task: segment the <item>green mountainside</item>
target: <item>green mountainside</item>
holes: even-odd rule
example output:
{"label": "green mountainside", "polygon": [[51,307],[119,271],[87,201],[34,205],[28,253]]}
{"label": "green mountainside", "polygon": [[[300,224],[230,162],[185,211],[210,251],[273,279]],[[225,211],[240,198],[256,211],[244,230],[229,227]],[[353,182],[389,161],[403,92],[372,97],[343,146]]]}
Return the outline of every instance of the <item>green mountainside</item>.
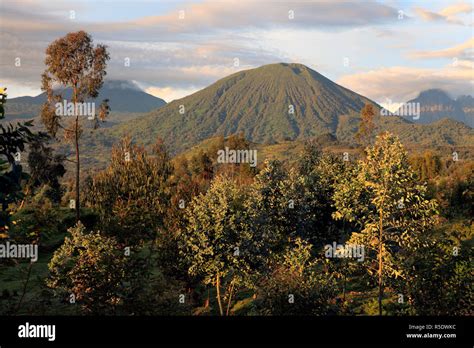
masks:
{"label": "green mountainside", "polygon": [[374,103],[368,99],[334,83],[320,74],[303,65],[279,63],[267,65],[254,69],[238,72],[220,80],[206,88],[191,95],[172,102],[163,107],[136,121],[125,123],[113,129],[110,134],[120,137],[127,134],[148,144],[160,136],[176,152],[182,151],[207,138],[220,135],[226,136],[237,133],[243,133],[248,140],[259,143],[272,143],[288,140],[303,139],[327,133],[336,134],[341,115],[356,116],[365,103]]}
{"label": "green mountainside", "polygon": [[[193,94],[146,113],[117,117],[113,114],[103,128],[94,131],[86,129],[81,140],[81,151],[84,166],[89,168],[105,166],[110,156],[111,147],[126,135],[131,136],[134,141],[148,146],[154,144],[158,138],[162,138],[173,156],[186,152],[210,138],[242,133],[248,141],[259,146],[265,157],[278,157],[296,147],[306,139],[315,137],[333,139],[337,143],[329,145],[348,149],[355,144],[354,137],[360,122],[360,111],[366,102],[373,104],[378,112],[375,118],[376,132],[387,131],[397,134],[406,146],[463,147],[471,148],[474,143],[474,130],[463,123],[450,119],[442,119],[429,124],[418,124],[398,116],[379,116],[380,106],[370,100],[335,83],[303,65],[279,63],[235,73]],[[67,145],[60,145],[60,152],[71,155]]]}
{"label": "green mountainside", "polygon": [[[159,137],[163,139],[173,154],[185,151],[204,140],[213,137],[241,133],[251,142],[263,144],[274,144],[332,134],[342,143],[354,144],[354,135],[357,131],[360,122],[359,113],[365,103],[372,103],[378,111],[381,107],[374,102],[331,81],[315,71],[301,64],[292,64],[278,63],[235,73],[191,95],[174,101],[159,109],[154,110],[138,119],[123,123],[103,131],[95,141],[103,145],[113,142],[126,135],[146,145],[150,145]],[[420,144],[430,146],[465,145],[474,144],[474,134],[471,128],[462,123],[447,118],[427,125],[416,124],[399,116],[377,116],[375,120],[378,132],[387,130],[399,135],[403,142]],[[289,112],[293,106],[294,114]]]}

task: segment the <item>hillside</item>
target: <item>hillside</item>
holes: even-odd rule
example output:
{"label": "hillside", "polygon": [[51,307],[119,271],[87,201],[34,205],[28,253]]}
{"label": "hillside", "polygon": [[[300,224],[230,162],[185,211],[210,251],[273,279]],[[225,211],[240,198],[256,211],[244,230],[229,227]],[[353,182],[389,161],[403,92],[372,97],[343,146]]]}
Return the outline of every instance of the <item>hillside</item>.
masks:
{"label": "hillside", "polygon": [[[457,152],[460,158],[464,160],[474,160],[474,151],[472,144],[474,144],[474,136],[467,126],[455,121],[445,119],[429,126],[416,125],[412,125],[399,135],[401,138],[405,139],[404,144],[409,155],[422,154],[427,151],[431,151],[438,154],[443,158],[451,158],[453,150]],[[274,144],[265,144],[251,143],[249,148],[257,150],[258,165],[260,165],[267,159],[277,159],[281,161],[287,161],[291,163],[297,160],[304,148],[305,140],[297,140],[295,141],[284,141]],[[336,140],[329,139],[325,134],[321,136],[314,138],[324,152],[331,153],[342,156],[346,151],[352,159],[362,156],[359,148]],[[216,149],[222,148],[222,141],[220,137],[212,137],[201,142],[175,157],[176,160],[183,157],[188,160],[202,152],[206,153],[215,161],[217,157]],[[459,136],[461,141],[454,145],[450,145],[446,143],[453,136]],[[438,133],[441,129],[447,130],[444,133]]]}
{"label": "hillside", "polygon": [[[151,144],[159,137],[163,138],[173,153],[180,153],[210,137],[243,133],[248,140],[260,144],[274,144],[286,141],[301,140],[329,133],[335,135],[339,141],[349,144],[354,144],[354,135],[358,129],[360,120],[359,113],[365,103],[372,103],[376,108],[376,132],[389,131],[399,135],[404,143],[415,143],[433,146],[464,145],[473,143],[473,129],[453,120],[440,121],[424,126],[398,116],[379,116],[380,107],[370,100],[335,83],[313,70],[303,65],[279,63],[236,73],[220,80],[206,88],[191,95],[175,101],[140,118],[114,127],[102,133],[102,142],[109,142],[127,135],[147,145]],[[294,106],[294,114],[289,113],[290,104]],[[429,95],[422,95],[427,103]],[[180,115],[180,108],[184,108],[184,113]],[[446,101],[451,100],[446,95]]]}
{"label": "hillside", "polygon": [[[301,142],[309,138],[324,136],[334,137],[337,143],[346,148],[355,145],[354,136],[358,129],[360,121],[359,113],[365,103],[372,103],[378,112],[375,118],[376,132],[388,131],[397,134],[405,145],[441,147],[470,146],[474,143],[474,131],[463,123],[446,118],[429,124],[418,124],[398,116],[379,116],[380,107],[368,99],[334,83],[318,73],[300,64],[281,64],[268,65],[255,69],[239,72],[222,79],[202,90],[147,113],[141,114],[123,113],[121,117],[113,112],[105,127],[92,132],[84,132],[81,144],[84,166],[88,168],[106,166],[112,145],[126,135],[130,135],[134,141],[151,146],[159,136],[164,140],[173,155],[185,152],[209,138],[241,133],[256,146],[263,146],[262,151],[270,157],[275,153],[287,151],[291,153],[292,142]],[[294,106],[294,114],[289,114],[289,104]],[[67,146],[61,146],[61,152],[68,154]],[[180,114],[180,106],[184,107],[184,114]]]}
{"label": "hillside", "polygon": [[[127,134],[148,144],[152,143],[157,137],[163,137],[174,152],[180,152],[209,137],[220,135],[226,136],[241,132],[251,141],[259,143],[273,143],[278,141],[302,139],[326,133],[336,133],[341,115],[357,115],[365,103],[374,103],[368,99],[337,84],[303,65],[279,63],[267,65],[254,69],[238,72],[220,80],[206,88],[184,98],[174,101],[162,108],[153,111],[139,120],[126,123],[114,128],[111,135],[120,137]],[[184,114],[179,113],[184,106]],[[294,106],[294,114],[289,112]]]}

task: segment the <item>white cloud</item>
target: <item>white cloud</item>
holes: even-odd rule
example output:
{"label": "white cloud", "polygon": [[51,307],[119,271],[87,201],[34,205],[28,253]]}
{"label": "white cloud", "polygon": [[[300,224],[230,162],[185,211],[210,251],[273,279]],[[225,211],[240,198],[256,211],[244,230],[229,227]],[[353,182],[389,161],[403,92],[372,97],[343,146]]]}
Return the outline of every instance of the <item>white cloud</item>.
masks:
{"label": "white cloud", "polygon": [[[138,80],[147,90],[168,101],[188,94],[236,71],[279,61],[302,62],[326,72],[333,77],[346,70],[342,68],[342,57],[351,56],[351,69],[368,68],[383,61],[396,65],[398,58],[396,53],[389,58],[377,51],[383,49],[385,43],[395,43],[399,40],[408,41],[399,28],[415,21],[398,21],[398,9],[378,1],[281,1],[234,0],[228,1],[204,1],[200,3],[178,2],[175,9],[163,15],[112,21],[110,15],[106,24],[96,21],[82,22],[79,14],[75,21],[68,20],[69,9],[74,8],[80,14],[83,7],[93,7],[94,2],[60,1],[52,3],[29,0],[1,0],[0,21],[0,75],[3,81],[8,80],[11,86],[24,86],[31,90],[38,86],[43,68],[44,50],[49,43],[68,32],[84,29],[91,33],[96,43],[108,43],[112,59],[109,63],[107,79]],[[464,4],[450,5],[438,13],[421,12],[429,19],[439,18],[441,24],[452,18],[468,13],[469,7]],[[336,33],[347,33],[368,28],[376,31],[381,41],[357,32],[357,39],[344,41]],[[413,53],[426,58],[433,56],[447,56],[454,53],[448,49],[435,52],[422,51]],[[22,56],[22,65],[20,69],[13,66],[14,57]],[[459,70],[468,58],[464,55],[455,55],[459,60]],[[178,20],[179,8],[185,9],[185,20]],[[233,60],[237,56],[240,60],[240,68],[233,68]],[[265,32],[274,33],[276,37],[271,41],[265,38]],[[130,57],[131,67],[124,67],[124,57]],[[295,15],[293,21],[288,18],[288,10],[293,10]],[[138,1],[135,6],[146,6],[146,2]],[[440,81],[431,80],[434,88]],[[286,41],[281,33],[288,33]]]}
{"label": "white cloud", "polygon": [[464,3],[458,3],[449,6],[445,8],[438,12],[430,11],[426,9],[419,7],[415,7],[414,10],[419,17],[426,21],[444,21],[451,24],[466,25],[462,20],[458,18],[458,15],[473,13],[473,8],[472,4]]}
{"label": "white cloud", "polygon": [[168,103],[172,101],[189,95],[199,90],[199,88],[186,88],[160,87],[156,87],[152,86],[145,89],[145,92],[165,100]]}
{"label": "white cloud", "polygon": [[417,68],[401,67],[401,66],[382,68],[361,73],[353,74],[344,76],[338,80],[338,83],[378,102],[383,102],[388,99],[396,103],[405,102],[417,96],[422,91],[433,88],[438,88],[444,90],[454,96],[465,95],[474,95],[474,67],[470,61],[462,61],[455,65],[450,64],[441,69]]}
{"label": "white cloud", "polygon": [[429,58],[448,58],[469,59],[473,59],[474,49],[474,38],[470,38],[469,40],[461,44],[448,48],[440,50],[428,51],[418,51],[411,54],[412,58],[420,58],[424,59]]}
{"label": "white cloud", "polygon": [[449,17],[465,13],[469,13],[473,12],[473,5],[468,3],[458,3],[449,6],[440,11],[441,15]]}

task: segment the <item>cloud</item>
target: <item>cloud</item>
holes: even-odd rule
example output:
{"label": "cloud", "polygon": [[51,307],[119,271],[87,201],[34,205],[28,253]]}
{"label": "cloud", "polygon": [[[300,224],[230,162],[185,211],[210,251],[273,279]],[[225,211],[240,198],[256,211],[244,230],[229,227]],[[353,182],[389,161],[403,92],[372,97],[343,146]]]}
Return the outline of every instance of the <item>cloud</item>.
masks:
{"label": "cloud", "polygon": [[[309,41],[293,50],[277,45],[283,41],[274,40],[271,44],[263,38],[266,32],[283,32],[292,33],[306,31],[311,34],[317,31],[332,39],[342,32],[346,33],[363,28],[376,29],[381,40],[394,40],[401,37],[398,30],[392,30],[399,27],[398,9],[377,1],[334,1],[324,0],[299,2],[240,0],[226,2],[211,0],[198,3],[182,2],[167,6],[172,10],[158,15],[150,8],[150,16],[117,20],[112,12],[105,22],[90,19],[86,21],[88,11],[95,11],[95,3],[91,1],[58,1],[52,2],[21,0],[17,1],[3,0],[0,4],[0,77],[13,86],[30,89],[39,88],[40,75],[44,68],[44,51],[49,43],[71,31],[84,30],[90,32],[96,42],[108,44],[112,58],[107,67],[107,78],[121,80],[135,80],[144,88],[165,99],[170,100],[188,94],[236,71],[275,62],[284,61],[305,60],[310,65],[316,63],[299,52],[315,51],[319,54],[329,56],[340,50],[370,50],[377,46],[375,41],[350,46],[341,40],[334,43],[334,47],[325,52],[319,41]],[[451,18],[467,13],[470,8],[458,4],[447,7],[438,13],[425,13],[426,18],[445,22],[444,18]],[[121,15],[127,6],[152,6],[147,2],[121,3]],[[457,55],[461,67],[469,58],[464,55]],[[22,67],[14,67],[15,57],[21,57]],[[76,11],[77,17],[73,20],[69,17],[71,8]],[[428,57],[431,52],[421,51],[413,54]],[[234,58],[239,58],[240,66],[234,67]],[[179,10],[184,10],[184,18],[179,20]],[[123,64],[127,57],[130,61],[130,67]],[[289,11],[293,11],[295,18],[289,19]]]}
{"label": "cloud", "polygon": [[461,44],[448,48],[440,50],[428,51],[418,51],[411,54],[410,56],[414,58],[428,59],[429,58],[448,58],[469,59],[473,60],[474,48],[474,38],[470,38],[469,40]]}
{"label": "cloud", "polygon": [[396,103],[405,102],[417,96],[420,92],[434,87],[442,89],[454,96],[465,95],[474,95],[474,66],[472,62],[468,61],[461,61],[456,64],[450,64],[441,69],[413,68],[397,66],[372,70],[362,73],[347,75],[339,79],[338,83],[376,101],[381,102],[389,99]]}
{"label": "cloud", "polygon": [[419,7],[415,7],[414,10],[416,14],[426,21],[443,21],[452,24],[462,25],[466,25],[463,21],[456,17],[461,14],[468,14],[473,12],[473,5],[466,3],[457,3],[459,4],[454,4],[447,7],[438,12],[430,11]]}
{"label": "cloud", "polygon": [[[234,58],[240,58],[240,69],[285,60],[289,58],[277,49],[262,47],[257,32],[277,28],[288,30],[296,28],[338,31],[362,26],[382,24],[397,20],[397,11],[392,7],[376,2],[364,2],[360,3],[339,1],[297,2],[239,1],[205,1],[200,3],[178,2],[175,8],[161,15],[154,15],[127,20],[86,21],[88,11],[94,11],[94,4],[90,2],[60,1],[52,3],[24,0],[17,1],[2,0],[0,14],[0,62],[0,74],[3,80],[13,81],[17,86],[39,87],[41,74],[44,69],[44,52],[49,43],[68,32],[86,30],[91,33],[95,41],[108,44],[112,59],[108,66],[108,78],[124,80],[136,80],[146,85],[162,88],[166,87],[189,90],[196,86],[202,87],[238,69],[233,68]],[[22,63],[21,67],[15,67],[14,62],[20,56]],[[124,58],[129,58],[131,62],[130,68],[124,66]],[[184,9],[184,19],[179,19],[179,9]],[[125,6],[150,5],[139,2]],[[70,10],[75,11],[76,18],[70,18]],[[293,11],[295,18],[289,19],[289,11]]]}
{"label": "cloud", "polygon": [[159,16],[151,16],[116,24],[120,26],[138,26],[165,28],[172,32],[187,32],[195,30],[219,30],[242,27],[267,28],[275,25],[300,26],[313,28],[332,27],[352,27],[383,23],[397,20],[398,11],[389,6],[376,2],[363,2],[362,3],[338,1],[295,2],[244,1],[237,0],[233,1],[207,1],[197,4],[181,4],[182,14],[178,11]]}
{"label": "cloud", "polygon": [[[208,0],[200,3],[180,2],[176,4],[176,9],[162,15],[154,15],[123,21],[109,21],[105,24],[98,22],[87,23],[90,31],[105,33],[129,31],[132,35],[138,27],[141,33],[196,33],[196,30],[210,32],[244,27],[261,28],[268,28],[275,25],[300,26],[313,28],[336,27],[355,27],[397,21],[398,11],[390,6],[373,1],[355,2],[321,0],[317,2],[304,1],[300,2],[288,2],[236,0],[222,1]],[[23,1],[15,2],[7,1],[4,5],[2,16],[4,21],[2,25],[5,30],[10,30],[14,29],[24,31],[49,32],[57,30],[66,30],[80,26],[80,22],[72,20],[68,17],[71,8],[78,12],[85,6],[79,6],[77,2],[69,3],[63,3],[53,12],[46,4],[35,2],[29,2],[27,7]],[[290,20],[290,10],[294,16]],[[139,2],[132,6],[140,6]],[[147,6],[146,2],[141,5]]]}
{"label": "cloud", "polygon": [[430,11],[424,9],[419,7],[415,7],[414,9],[417,14],[423,19],[427,21],[445,20],[447,18],[446,17],[437,13]]}
{"label": "cloud", "polygon": [[164,99],[168,103],[172,101],[189,95],[199,90],[201,88],[183,88],[165,87],[161,88],[152,86],[151,87],[145,88],[145,92],[160,98]]}
{"label": "cloud", "polygon": [[[243,69],[259,66],[270,62],[287,60],[286,56],[277,51],[253,46],[257,43],[240,40],[230,41],[224,39],[214,38],[212,42],[191,42],[185,41],[178,43],[159,43],[107,41],[112,58],[108,66],[108,76],[122,80],[133,79],[139,81],[146,86],[152,86],[160,88],[170,87],[180,89],[191,90],[197,87],[204,87],[223,77]],[[235,58],[239,58],[239,67],[234,66]],[[129,66],[124,66],[125,58],[129,59]]]}
{"label": "cloud", "polygon": [[468,14],[469,13],[473,12],[473,8],[472,4],[464,3],[458,3],[447,7],[440,11],[440,14],[444,16],[449,17],[464,13]]}

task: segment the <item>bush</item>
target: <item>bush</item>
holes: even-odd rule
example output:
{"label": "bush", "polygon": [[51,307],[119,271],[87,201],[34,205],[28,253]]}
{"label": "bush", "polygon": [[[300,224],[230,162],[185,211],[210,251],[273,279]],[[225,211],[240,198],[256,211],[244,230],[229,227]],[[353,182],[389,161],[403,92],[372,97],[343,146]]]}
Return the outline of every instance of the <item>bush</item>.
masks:
{"label": "bush", "polygon": [[70,299],[72,295],[87,313],[99,313],[103,314],[113,312],[116,306],[123,301],[119,294],[123,293],[124,283],[127,277],[126,271],[128,266],[127,258],[114,239],[110,237],[103,236],[97,232],[86,233],[83,225],[79,222],[77,226],[69,229],[71,237],[66,237],[64,243],[54,254],[49,264],[50,277],[47,281],[48,286],[59,291]]}
{"label": "bush", "polygon": [[255,305],[258,312],[265,315],[320,315],[335,314],[337,310],[335,299],[337,292],[336,282],[334,276],[325,271],[324,266],[311,258],[311,245],[297,238],[282,256],[277,256],[270,268],[270,274],[266,276],[260,281],[258,295]]}

